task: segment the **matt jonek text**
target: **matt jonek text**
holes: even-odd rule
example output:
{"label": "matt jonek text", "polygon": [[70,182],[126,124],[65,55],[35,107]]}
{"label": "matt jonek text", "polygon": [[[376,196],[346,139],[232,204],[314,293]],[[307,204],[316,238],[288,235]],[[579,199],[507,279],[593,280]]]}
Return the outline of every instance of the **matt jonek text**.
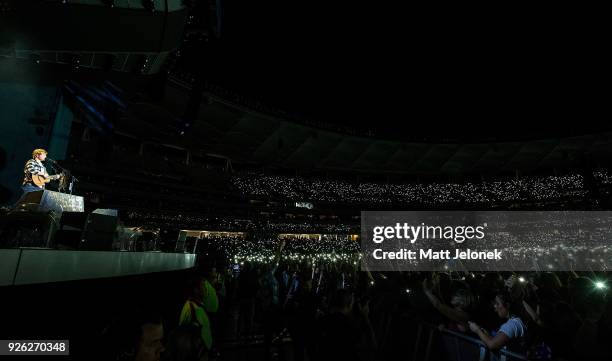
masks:
{"label": "matt jonek text", "polygon": [[468,249],[464,250],[456,249],[452,258],[450,250],[439,250],[435,251],[431,249],[420,249],[419,251],[403,249],[394,252],[384,251],[381,249],[375,249],[372,254],[373,258],[379,260],[387,259],[410,260],[422,259],[433,260],[440,260],[461,259],[465,260],[476,259],[481,260],[486,259],[501,260],[502,252],[497,249],[490,251],[476,251]]}
{"label": "matt jonek text", "polygon": [[[487,226],[487,223],[477,226],[432,226],[421,223],[421,225],[413,226],[406,223],[397,223],[393,226],[377,226],[373,227],[373,234],[372,241],[378,244],[390,239],[407,240],[410,244],[414,244],[417,240],[422,239],[452,240],[458,244],[462,243],[466,240],[480,240],[484,239],[485,235],[484,231]],[[423,260],[441,260],[460,259],[467,260],[474,259],[501,260],[502,252],[497,249],[486,251],[481,250],[477,251],[468,249],[453,249],[454,253],[451,256],[451,250],[444,250],[422,249],[417,250],[400,249],[396,251],[384,251],[381,249],[375,249],[372,253],[373,258],[379,260],[385,259],[412,260],[420,259]]]}

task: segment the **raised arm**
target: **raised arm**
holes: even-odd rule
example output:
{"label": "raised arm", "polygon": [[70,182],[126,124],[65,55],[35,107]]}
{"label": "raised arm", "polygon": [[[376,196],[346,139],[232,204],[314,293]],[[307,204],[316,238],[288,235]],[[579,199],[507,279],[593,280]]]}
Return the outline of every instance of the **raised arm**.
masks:
{"label": "raised arm", "polygon": [[473,322],[468,322],[470,329],[471,330],[478,335],[482,342],[486,344],[487,347],[491,350],[497,350],[505,346],[509,342],[510,338],[503,332],[499,332],[493,337],[488,334],[479,326]]}
{"label": "raised arm", "polygon": [[432,287],[429,281],[426,279],[423,283],[423,290],[429,300],[433,306],[437,310],[445,316],[453,321],[464,324],[467,323],[470,318],[469,314],[463,311],[454,308],[447,305],[440,301],[438,297],[432,292]]}

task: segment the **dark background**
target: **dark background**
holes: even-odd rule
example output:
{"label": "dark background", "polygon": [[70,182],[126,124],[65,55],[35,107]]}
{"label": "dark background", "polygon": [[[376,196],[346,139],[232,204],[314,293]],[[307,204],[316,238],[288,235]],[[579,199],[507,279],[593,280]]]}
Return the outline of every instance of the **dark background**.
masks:
{"label": "dark background", "polygon": [[602,37],[605,29],[595,16],[583,17],[577,9],[571,18],[556,12],[569,9],[550,8],[496,9],[474,8],[407,8],[379,3],[355,4],[318,1],[230,1],[223,3],[222,35],[205,61],[210,65],[205,76],[213,82],[260,99],[266,102],[317,120],[375,130],[384,135],[417,131],[441,136],[461,134],[466,141],[494,135],[499,138],[527,138],[536,135],[554,136],[593,132],[609,128],[604,124],[606,72],[602,66],[608,58]]}

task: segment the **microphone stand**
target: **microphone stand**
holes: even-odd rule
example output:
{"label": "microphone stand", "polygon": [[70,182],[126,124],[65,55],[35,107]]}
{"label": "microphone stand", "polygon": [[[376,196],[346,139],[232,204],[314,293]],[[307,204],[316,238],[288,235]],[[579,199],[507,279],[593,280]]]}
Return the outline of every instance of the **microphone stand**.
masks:
{"label": "microphone stand", "polygon": [[73,189],[75,183],[78,182],[78,179],[71,174],[71,180],[69,186],[69,194],[72,195]]}

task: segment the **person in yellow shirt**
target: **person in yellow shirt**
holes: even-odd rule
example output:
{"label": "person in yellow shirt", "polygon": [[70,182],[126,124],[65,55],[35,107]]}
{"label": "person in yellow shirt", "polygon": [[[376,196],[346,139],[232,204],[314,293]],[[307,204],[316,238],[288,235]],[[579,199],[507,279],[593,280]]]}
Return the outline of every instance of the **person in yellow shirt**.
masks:
{"label": "person in yellow shirt", "polygon": [[215,273],[213,268],[204,278],[196,277],[191,284],[191,294],[185,303],[180,314],[179,325],[195,325],[199,327],[201,331],[201,337],[208,351],[211,349],[213,341],[210,321],[207,313],[217,312],[218,306],[218,298],[216,292],[209,279]]}
{"label": "person in yellow shirt", "polygon": [[206,270],[201,282],[202,292],[202,298],[204,309],[208,312],[214,313],[218,311],[219,305],[218,296],[215,288],[212,284],[217,284],[218,280],[218,274],[214,266]]}

